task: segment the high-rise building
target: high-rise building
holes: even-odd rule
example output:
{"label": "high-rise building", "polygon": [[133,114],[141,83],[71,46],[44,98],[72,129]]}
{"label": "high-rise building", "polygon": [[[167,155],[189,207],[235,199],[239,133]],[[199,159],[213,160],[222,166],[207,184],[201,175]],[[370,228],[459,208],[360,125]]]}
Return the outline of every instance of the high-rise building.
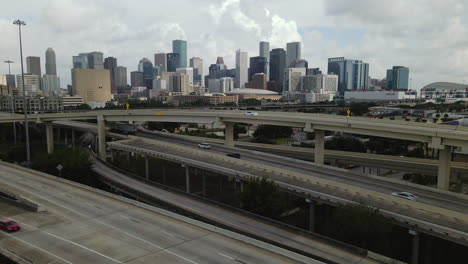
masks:
{"label": "high-rise building", "polygon": [[88,54],[86,53],[81,53],[77,56],[73,56],[73,68],[88,69]]}
{"label": "high-rise building", "polygon": [[259,56],[264,57],[270,58],[270,47],[269,42],[263,41],[262,40],[259,44]]}
{"label": "high-rise building", "polygon": [[369,86],[369,63],[364,63],[360,60],[350,60],[343,57],[339,57],[337,58],[329,58],[328,63],[328,74],[334,74],[338,75],[338,94],[342,96],[345,91],[356,90],[368,90]]}
{"label": "high-rise building", "polygon": [[236,73],[235,86],[239,88],[245,88],[245,84],[247,83],[248,79],[248,53],[246,52],[242,52],[240,49],[236,51]]}
{"label": "high-rise building", "polygon": [[301,59],[301,43],[299,42],[290,42],[292,43],[287,43],[286,53],[287,53],[286,63],[286,67],[289,67],[290,65],[293,61]]}
{"label": "high-rise building", "polygon": [[393,68],[388,70],[387,71],[387,84],[386,88],[390,90],[408,90],[409,88],[409,69],[408,67],[400,66],[393,66]]}
{"label": "high-rise building", "polygon": [[257,73],[253,76],[251,84],[251,88],[258,89],[266,89],[267,87],[267,79],[266,74],[262,73]]}
{"label": "high-rise building", "polygon": [[3,85],[11,87],[15,87],[16,85],[15,80],[15,76],[12,74],[0,74],[0,85]]}
{"label": "high-rise building", "polygon": [[301,89],[301,77],[306,75],[306,68],[285,68],[284,71],[283,92],[287,92],[300,91]]}
{"label": "high-rise building", "polygon": [[195,85],[197,85],[204,86],[203,69],[203,60],[200,58],[198,57],[194,57],[190,59],[190,67],[194,68],[193,69],[193,81]]}
{"label": "high-rise building", "polygon": [[[286,67],[286,52],[285,50],[281,48],[276,48],[278,49],[273,49],[270,53],[270,81],[273,81],[277,83],[276,87],[277,86],[282,87],[283,83],[284,75],[284,70]],[[278,90],[282,91],[282,88]]]}
{"label": "high-rise building", "polygon": [[187,67],[187,41],[181,40],[173,40],[172,45],[172,46],[173,53],[178,53],[179,55],[178,59],[179,59],[178,63],[178,67]]}
{"label": "high-rise building", "polygon": [[224,61],[223,57],[218,56],[216,62],[216,64],[223,64],[224,66]]}
{"label": "high-rise building", "polygon": [[27,56],[29,57],[26,57],[27,69],[28,74],[36,75],[41,76],[41,68],[40,57],[31,56]]}
{"label": "high-rise building", "polygon": [[321,72],[320,68],[309,68],[307,71],[307,75],[315,75],[322,74],[322,70]]}
{"label": "high-rise building", "polygon": [[265,57],[258,56],[256,57],[252,57],[250,58],[249,77],[249,81],[252,81],[253,76],[257,73],[265,73],[266,75],[267,63],[267,58]]}
{"label": "high-rise building", "polygon": [[144,75],[144,73],[139,71],[132,71],[130,77],[131,75],[131,87],[140,87],[145,86]]}
{"label": "high-rise building", "polygon": [[189,79],[187,75],[183,73],[174,73],[169,76],[169,83],[168,87],[171,92],[180,93],[183,95],[188,95],[191,91],[191,87],[189,84]]}
{"label": "high-rise building", "polygon": [[322,94],[331,94],[335,95],[337,91],[338,85],[338,75],[316,74],[318,75],[309,75],[301,77],[301,90],[304,92],[310,92]]}
{"label": "high-rise building", "polygon": [[91,69],[104,69],[103,62],[103,53],[101,52],[93,51],[95,52],[88,53],[88,68]]}
{"label": "high-rise building", "polygon": [[165,71],[167,71],[167,57],[166,53],[158,53],[154,55],[154,67],[161,66],[160,71],[161,69],[161,73]]}
{"label": "high-rise building", "polygon": [[42,79],[41,88],[45,95],[59,95],[60,93],[60,78],[55,75],[43,75]]}
{"label": "high-rise building", "polygon": [[219,91],[220,93],[224,93],[228,92],[233,91],[234,87],[234,79],[229,77],[223,77],[219,79]]}
{"label": "high-rise building", "polygon": [[114,70],[114,80],[115,86],[117,91],[121,90],[127,86],[127,68],[122,66],[117,66]]}
{"label": "high-rise building", "polygon": [[110,71],[111,89],[111,93],[116,95],[117,91],[115,83],[115,69],[117,66],[117,59],[113,57],[108,57],[104,59],[104,69],[106,69]]}
{"label": "high-rise building", "polygon": [[46,75],[57,75],[56,64],[56,57],[55,52],[53,49],[49,47],[46,51],[45,54],[45,59]]}
{"label": "high-rise building", "polygon": [[83,97],[83,103],[91,104],[92,105],[101,107],[105,106],[106,102],[111,100],[110,71],[105,69],[82,69],[76,68],[71,70],[72,74],[72,91],[73,95],[77,95]]}
{"label": "high-rise building", "polygon": [[[40,92],[41,78],[40,76],[33,74],[25,74],[24,77],[24,84],[25,90],[27,95],[34,95]],[[23,89],[23,84],[22,75],[20,74],[16,76],[17,88]]]}
{"label": "high-rise building", "polygon": [[152,63],[149,59],[145,58],[141,59],[138,66],[138,71],[143,72],[143,78],[146,79],[154,79],[155,74],[154,73],[154,68]]}
{"label": "high-rise building", "polygon": [[181,67],[179,63],[180,63],[179,56],[179,54],[177,53],[167,53],[167,67],[166,71],[169,72],[175,72],[177,68]]}
{"label": "high-rise building", "polygon": [[187,75],[189,80],[189,85],[193,85],[194,83],[194,69],[191,67],[180,67],[182,68],[177,68],[176,71],[178,73],[183,73]]}

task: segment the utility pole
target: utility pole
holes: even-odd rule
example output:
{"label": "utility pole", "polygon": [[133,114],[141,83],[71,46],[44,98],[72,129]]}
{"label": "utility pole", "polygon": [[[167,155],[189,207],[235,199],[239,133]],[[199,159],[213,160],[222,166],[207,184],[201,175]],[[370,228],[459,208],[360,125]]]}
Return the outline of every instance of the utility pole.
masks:
{"label": "utility pole", "polygon": [[[16,129],[16,122],[12,122],[13,126],[14,146],[15,145],[17,144]],[[11,106],[12,114],[13,116],[15,112],[14,109],[14,98],[12,90],[11,92]],[[11,75],[11,71],[10,64],[15,62],[8,60],[7,61],[3,61],[8,64],[9,74],[10,77]],[[8,88],[10,91],[10,88],[8,84],[8,79],[7,81]]]}
{"label": "utility pole", "polygon": [[28,122],[27,113],[28,112],[27,105],[27,101],[25,88],[24,71],[23,61],[22,46],[21,30],[21,26],[25,26],[26,24],[25,22],[18,19],[13,22],[14,25],[18,25],[19,32],[20,52],[21,65],[23,96],[23,110],[25,123],[26,151],[26,160],[27,166],[29,166],[31,161],[30,151],[29,136]]}

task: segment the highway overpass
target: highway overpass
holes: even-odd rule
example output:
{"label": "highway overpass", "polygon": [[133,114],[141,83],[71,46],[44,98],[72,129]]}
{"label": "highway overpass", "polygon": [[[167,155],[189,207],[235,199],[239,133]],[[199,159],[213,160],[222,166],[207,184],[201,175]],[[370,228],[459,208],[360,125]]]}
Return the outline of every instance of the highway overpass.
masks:
{"label": "highway overpass", "polygon": [[0,161],[0,187],[39,203],[48,209],[44,212],[32,212],[0,202],[0,217],[13,219],[21,224],[22,230],[15,233],[0,232],[0,253],[13,256],[22,263],[92,263],[130,263],[134,264],[151,263],[185,263],[189,264],[226,263],[323,263],[318,261],[268,244],[154,207],[75,183]]}
{"label": "highway overpass", "polygon": [[[217,123],[226,125],[226,135],[225,144],[232,147],[234,143],[233,134],[234,123],[264,124],[295,127],[302,128],[306,131],[314,131],[316,136],[315,163],[324,164],[324,131],[335,131],[347,133],[402,139],[429,143],[430,148],[439,149],[438,174],[438,188],[448,189],[450,176],[451,147],[468,147],[468,128],[424,123],[410,123],[403,121],[371,119],[367,118],[312,114],[276,112],[261,112],[256,116],[246,116],[242,111],[235,111],[169,110],[148,110],[116,110],[81,112],[62,113],[29,115],[29,120],[37,122],[46,122],[48,139],[51,138],[52,131],[50,122],[61,120],[75,120],[98,119],[98,135],[100,139],[105,139],[105,121],[150,121],[212,124]],[[1,115],[0,122],[22,122],[25,118],[20,115]],[[106,149],[105,140],[98,140],[101,158],[104,158]]]}

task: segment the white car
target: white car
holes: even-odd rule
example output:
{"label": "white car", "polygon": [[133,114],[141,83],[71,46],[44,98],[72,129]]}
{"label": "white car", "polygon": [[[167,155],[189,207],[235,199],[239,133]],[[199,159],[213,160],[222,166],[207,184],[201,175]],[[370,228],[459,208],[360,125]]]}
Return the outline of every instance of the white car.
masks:
{"label": "white car", "polygon": [[415,195],[408,192],[392,192],[391,194],[394,196],[410,200],[416,200],[417,196],[415,196]]}
{"label": "white car", "polygon": [[245,112],[244,115],[252,116],[256,116],[259,114],[257,112],[249,111],[247,112]]}
{"label": "white car", "polygon": [[198,146],[199,148],[206,149],[211,149],[211,147],[209,143],[199,143]]}

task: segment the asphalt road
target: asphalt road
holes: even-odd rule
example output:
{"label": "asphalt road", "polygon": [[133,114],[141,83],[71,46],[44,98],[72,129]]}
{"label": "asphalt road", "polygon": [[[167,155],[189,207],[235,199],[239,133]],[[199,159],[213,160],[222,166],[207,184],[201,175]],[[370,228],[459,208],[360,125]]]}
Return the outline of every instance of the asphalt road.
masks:
{"label": "asphalt road", "polygon": [[[448,209],[466,214],[468,214],[468,199],[456,199],[453,195],[435,192],[430,190],[423,189],[418,186],[413,184],[383,181],[374,177],[369,177],[363,174],[355,172],[343,172],[339,170],[325,170],[313,163],[279,156],[257,151],[248,150],[236,147],[236,148],[227,147],[221,144],[211,144],[211,148],[204,151],[225,155],[229,153],[237,153],[241,154],[241,158],[250,161],[294,171],[355,186],[364,188],[375,191],[389,194],[393,192],[405,191],[410,192],[418,196],[418,202],[424,203]],[[138,136],[162,140],[166,142],[177,144],[198,149],[197,144],[202,141],[196,141],[168,135],[152,135],[148,133],[137,133]]]}
{"label": "asphalt road", "polygon": [[0,247],[26,260],[36,263],[190,263],[298,263],[279,255],[253,246],[194,226],[166,216],[140,208],[66,184],[37,176],[31,173],[17,170],[0,164],[0,187],[42,204],[47,208],[47,212],[30,212],[0,202],[0,218],[10,218],[18,221],[24,230],[14,233],[0,232]]}

